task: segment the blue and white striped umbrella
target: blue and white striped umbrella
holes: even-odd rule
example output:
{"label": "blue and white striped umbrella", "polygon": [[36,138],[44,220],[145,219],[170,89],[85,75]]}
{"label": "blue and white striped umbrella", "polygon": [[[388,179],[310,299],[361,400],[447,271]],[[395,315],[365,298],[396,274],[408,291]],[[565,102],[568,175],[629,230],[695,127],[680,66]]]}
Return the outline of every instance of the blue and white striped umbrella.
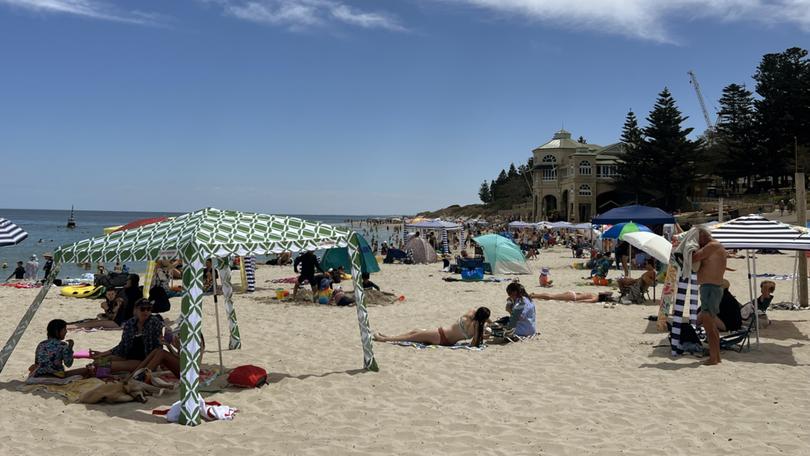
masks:
{"label": "blue and white striped umbrella", "polygon": [[18,226],[7,219],[0,218],[0,246],[8,246],[17,244],[28,237],[28,233]]}

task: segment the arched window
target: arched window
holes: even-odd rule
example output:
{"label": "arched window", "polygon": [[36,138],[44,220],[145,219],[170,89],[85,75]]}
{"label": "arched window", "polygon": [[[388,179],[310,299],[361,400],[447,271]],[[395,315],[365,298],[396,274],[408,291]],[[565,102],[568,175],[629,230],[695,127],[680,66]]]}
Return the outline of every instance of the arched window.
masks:
{"label": "arched window", "polygon": [[592,168],[590,162],[586,160],[584,160],[580,162],[579,167],[579,171],[580,175],[591,175],[592,171]]}
{"label": "arched window", "polygon": [[557,175],[556,166],[556,158],[552,155],[547,155],[542,158],[543,172],[543,180],[552,180],[556,179]]}
{"label": "arched window", "polygon": [[590,186],[586,184],[584,184],[579,186],[579,196],[592,196],[592,191]]}

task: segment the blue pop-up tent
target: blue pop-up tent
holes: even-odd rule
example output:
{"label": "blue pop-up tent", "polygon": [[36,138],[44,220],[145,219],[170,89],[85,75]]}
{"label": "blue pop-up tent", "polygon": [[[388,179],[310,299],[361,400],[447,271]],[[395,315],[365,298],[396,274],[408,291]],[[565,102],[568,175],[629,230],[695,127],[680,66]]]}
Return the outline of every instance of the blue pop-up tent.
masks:
{"label": "blue pop-up tent", "polygon": [[[320,261],[321,266],[326,270],[330,268],[335,269],[342,266],[346,272],[351,270],[351,264],[347,247],[337,247],[326,251]],[[375,273],[380,271],[379,266],[370,246],[363,236],[358,234],[357,236],[358,240],[361,263],[361,273]]]}
{"label": "blue pop-up tent", "polygon": [[676,223],[674,217],[670,214],[658,208],[639,205],[631,205],[612,209],[594,218],[591,223],[595,225],[611,225],[619,223],[631,221],[647,225],[668,224]]}

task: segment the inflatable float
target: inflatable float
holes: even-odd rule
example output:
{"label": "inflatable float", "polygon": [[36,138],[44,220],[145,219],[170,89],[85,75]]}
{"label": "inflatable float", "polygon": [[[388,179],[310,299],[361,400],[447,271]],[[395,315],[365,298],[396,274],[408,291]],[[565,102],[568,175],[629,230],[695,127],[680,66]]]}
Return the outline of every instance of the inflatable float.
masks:
{"label": "inflatable float", "polygon": [[63,286],[60,290],[61,294],[66,297],[89,298],[95,298],[103,295],[105,291],[105,287],[101,286],[87,285],[81,285],[77,286]]}

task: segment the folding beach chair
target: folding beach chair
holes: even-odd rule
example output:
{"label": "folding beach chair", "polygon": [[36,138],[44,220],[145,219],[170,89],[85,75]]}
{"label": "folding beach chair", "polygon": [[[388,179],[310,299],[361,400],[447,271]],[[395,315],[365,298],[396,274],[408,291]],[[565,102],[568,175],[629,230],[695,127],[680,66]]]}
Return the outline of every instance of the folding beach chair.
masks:
{"label": "folding beach chair", "polygon": [[720,347],[724,350],[735,350],[738,352],[742,352],[743,348],[747,348],[750,352],[750,339],[751,331],[754,329],[755,319],[751,318],[748,326],[740,329],[720,338]]}

